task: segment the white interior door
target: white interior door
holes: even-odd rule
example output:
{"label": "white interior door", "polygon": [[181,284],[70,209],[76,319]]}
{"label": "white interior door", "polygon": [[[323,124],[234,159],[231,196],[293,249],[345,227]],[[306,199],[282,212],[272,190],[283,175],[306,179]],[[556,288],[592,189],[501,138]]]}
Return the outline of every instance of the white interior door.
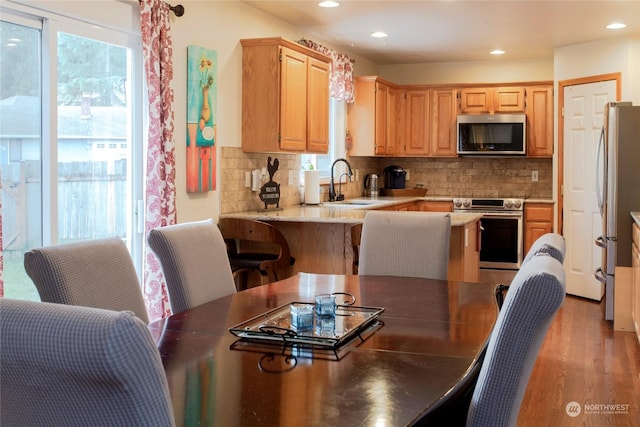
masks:
{"label": "white interior door", "polygon": [[565,260],[566,282],[567,293],[595,300],[601,300],[604,293],[604,285],[595,279],[594,272],[601,262],[601,249],[595,246],[594,240],[602,233],[602,221],[597,204],[595,190],[596,150],[603,122],[604,106],[606,102],[615,101],[616,81],[612,80],[565,87],[564,96],[564,197],[563,220],[567,249]]}

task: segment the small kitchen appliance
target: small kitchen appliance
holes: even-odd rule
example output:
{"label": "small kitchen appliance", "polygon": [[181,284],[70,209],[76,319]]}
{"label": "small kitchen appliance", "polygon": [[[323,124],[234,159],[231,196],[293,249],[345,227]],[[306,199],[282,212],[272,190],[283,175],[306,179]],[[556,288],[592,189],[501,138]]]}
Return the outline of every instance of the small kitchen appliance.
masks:
{"label": "small kitchen appliance", "polygon": [[377,174],[374,173],[365,175],[364,188],[364,193],[365,197],[377,197],[379,194],[379,178]]}
{"label": "small kitchen appliance", "polygon": [[404,189],[405,187],[406,172],[401,166],[388,166],[384,169],[384,173],[385,189]]}

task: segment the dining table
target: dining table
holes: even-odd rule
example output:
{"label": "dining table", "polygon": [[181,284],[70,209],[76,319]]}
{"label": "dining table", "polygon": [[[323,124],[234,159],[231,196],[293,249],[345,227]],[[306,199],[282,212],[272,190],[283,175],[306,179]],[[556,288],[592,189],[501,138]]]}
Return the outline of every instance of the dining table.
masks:
{"label": "dining table", "polygon": [[[410,277],[314,274],[299,273],[286,279],[234,293],[152,323],[148,327],[157,344],[165,369],[177,426],[263,427],[274,426],[410,426],[426,414],[463,379],[485,348],[498,314],[494,284],[461,282]],[[336,321],[347,321],[338,315],[363,315],[360,326],[351,330],[345,327],[327,335],[340,339],[307,343],[304,333],[297,334],[290,326],[268,330],[260,323],[278,313],[288,313],[292,305],[307,304],[314,307],[316,295],[334,293],[336,300]]]}

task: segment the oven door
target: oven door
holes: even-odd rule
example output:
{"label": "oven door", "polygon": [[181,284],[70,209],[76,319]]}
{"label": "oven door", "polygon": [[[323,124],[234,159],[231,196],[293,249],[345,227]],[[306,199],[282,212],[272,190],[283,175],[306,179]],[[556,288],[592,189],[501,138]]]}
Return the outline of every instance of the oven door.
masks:
{"label": "oven door", "polygon": [[523,259],[523,216],[521,212],[513,213],[501,213],[485,213],[481,221],[482,225],[482,243],[480,253],[480,268],[505,269],[519,269]]}

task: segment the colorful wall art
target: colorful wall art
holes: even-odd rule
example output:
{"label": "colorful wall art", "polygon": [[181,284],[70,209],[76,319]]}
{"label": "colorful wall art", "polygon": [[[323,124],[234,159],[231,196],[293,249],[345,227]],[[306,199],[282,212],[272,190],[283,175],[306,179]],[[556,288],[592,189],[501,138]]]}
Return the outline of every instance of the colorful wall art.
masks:
{"label": "colorful wall art", "polygon": [[217,78],[217,52],[199,46],[187,46],[187,79],[187,192],[206,192],[216,189],[216,154],[217,134],[216,130]]}

